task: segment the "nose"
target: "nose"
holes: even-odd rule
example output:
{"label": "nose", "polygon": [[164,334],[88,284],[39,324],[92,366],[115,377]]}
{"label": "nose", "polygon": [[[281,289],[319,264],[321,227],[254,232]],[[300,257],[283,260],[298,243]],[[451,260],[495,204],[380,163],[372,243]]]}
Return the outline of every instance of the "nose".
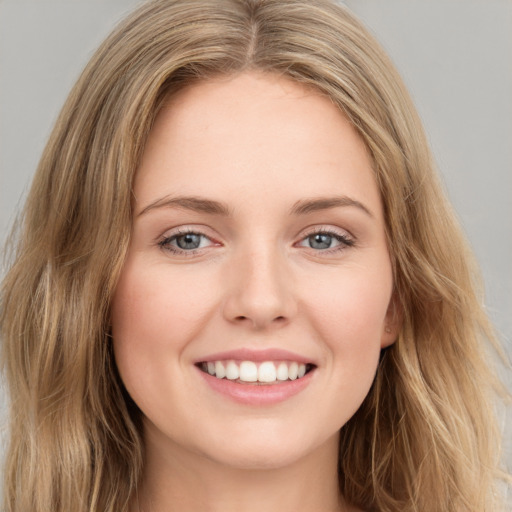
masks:
{"label": "nose", "polygon": [[294,285],[292,277],[286,263],[286,257],[273,248],[266,248],[258,251],[248,251],[244,254],[239,255],[237,259],[231,263],[228,272],[226,291],[226,297],[223,309],[225,319],[232,323],[246,326],[254,330],[262,330],[287,325],[297,312],[297,304],[294,292]]}

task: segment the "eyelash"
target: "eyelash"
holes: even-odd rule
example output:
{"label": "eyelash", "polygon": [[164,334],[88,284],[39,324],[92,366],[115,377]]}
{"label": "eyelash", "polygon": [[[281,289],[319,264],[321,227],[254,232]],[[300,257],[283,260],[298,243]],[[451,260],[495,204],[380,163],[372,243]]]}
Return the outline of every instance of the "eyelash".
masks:
{"label": "eyelash", "polygon": [[201,237],[206,238],[211,241],[211,238],[203,233],[190,229],[186,229],[184,230],[179,230],[175,233],[170,236],[164,238],[158,242],[158,246],[164,250],[179,255],[188,257],[196,255],[202,248],[199,248],[188,250],[181,249],[170,244],[177,239],[186,235],[197,235]]}
{"label": "eyelash", "polygon": [[[340,252],[355,245],[355,240],[346,233],[341,234],[332,229],[316,228],[303,236],[299,242],[303,242],[315,235],[326,235],[336,240],[340,244],[332,248],[320,249],[308,248],[319,254],[320,253],[325,255]],[[165,237],[157,243],[159,247],[174,254],[189,257],[198,254],[202,248],[200,247],[188,250],[178,248],[171,243],[178,239],[186,235],[196,235],[212,241],[210,237],[201,232],[189,229],[179,230],[170,236]]]}
{"label": "eyelash", "polygon": [[339,242],[339,245],[332,248],[323,249],[317,250],[310,248],[316,252],[326,255],[339,252],[351,247],[355,246],[355,240],[351,236],[346,233],[340,233],[332,229],[322,228],[315,228],[301,238],[300,242],[302,242],[313,236],[318,235],[325,235],[330,237],[334,239]]}

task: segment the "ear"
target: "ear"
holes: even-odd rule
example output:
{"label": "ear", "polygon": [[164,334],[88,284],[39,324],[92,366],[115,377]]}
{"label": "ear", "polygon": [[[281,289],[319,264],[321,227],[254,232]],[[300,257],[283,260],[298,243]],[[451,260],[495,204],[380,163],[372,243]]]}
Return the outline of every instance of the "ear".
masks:
{"label": "ear", "polygon": [[395,291],[393,293],[389,303],[382,330],[381,343],[381,348],[385,348],[393,344],[396,340],[401,329],[403,320],[403,309]]}

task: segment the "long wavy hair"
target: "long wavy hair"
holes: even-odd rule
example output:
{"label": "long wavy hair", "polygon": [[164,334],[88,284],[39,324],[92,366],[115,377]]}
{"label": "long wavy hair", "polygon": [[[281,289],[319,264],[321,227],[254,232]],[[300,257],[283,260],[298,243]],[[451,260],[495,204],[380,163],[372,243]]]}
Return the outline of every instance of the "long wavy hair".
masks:
{"label": "long wavy hair", "polygon": [[126,512],[144,468],[140,413],[124,390],[116,369],[109,332],[110,305],[129,242],[132,217],[132,182],[158,109],[170,95],[196,81],[253,70],[277,74],[312,87],[329,98],[354,125],[368,148],[384,207],[388,242],[394,271],[395,292],[404,319],[397,342],[383,352],[373,387],[357,413],[341,430],[338,483],[346,500],[372,512],[479,512],[500,510],[495,485],[500,460],[499,433],[494,420],[494,400],[498,386],[487,362],[487,348],[496,339],[483,309],[477,270],[437,178],[421,124],[401,80],[387,56],[362,25],[344,8],[329,0],[153,0],[142,5],[111,34],[91,59],[65,104],[40,161],[13,246],[12,261],[2,287],[0,314],[3,362],[10,398],[10,437],[5,466],[4,507],[6,512]]}

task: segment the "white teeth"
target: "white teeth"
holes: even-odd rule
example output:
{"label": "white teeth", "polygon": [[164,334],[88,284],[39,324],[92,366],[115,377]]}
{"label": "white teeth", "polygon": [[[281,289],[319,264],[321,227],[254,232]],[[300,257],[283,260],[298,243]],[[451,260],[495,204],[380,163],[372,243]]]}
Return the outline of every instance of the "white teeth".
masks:
{"label": "white teeth", "polygon": [[258,369],[255,363],[251,361],[243,361],[240,365],[240,380],[247,382],[256,382],[258,379]]}
{"label": "white teeth", "polygon": [[278,367],[277,370],[277,379],[281,381],[289,380],[288,379],[288,366],[285,362],[281,362]]}
{"label": "white teeth", "polygon": [[295,380],[298,376],[298,363],[294,362],[292,362],[289,367],[288,372],[288,378],[291,380]]}
{"label": "white teeth", "polygon": [[295,380],[303,377],[306,373],[306,364],[302,363],[281,361],[281,362],[266,361],[260,363],[256,363],[252,361],[246,361],[238,362],[231,359],[226,361],[210,361],[201,364],[201,368],[207,373],[220,379],[238,380],[246,382],[251,382],[272,383],[278,381]]}
{"label": "white teeth", "polygon": [[224,378],[226,374],[225,373],[225,368],[222,362],[218,361],[216,361],[215,364],[215,373],[217,378]]}
{"label": "white teeth", "polygon": [[270,362],[263,362],[258,369],[258,381],[263,382],[274,382],[276,379],[276,369],[274,363]]}
{"label": "white teeth", "polygon": [[240,374],[239,369],[237,365],[234,361],[230,361],[227,363],[226,370],[226,378],[230,380],[235,380],[239,378]]}

